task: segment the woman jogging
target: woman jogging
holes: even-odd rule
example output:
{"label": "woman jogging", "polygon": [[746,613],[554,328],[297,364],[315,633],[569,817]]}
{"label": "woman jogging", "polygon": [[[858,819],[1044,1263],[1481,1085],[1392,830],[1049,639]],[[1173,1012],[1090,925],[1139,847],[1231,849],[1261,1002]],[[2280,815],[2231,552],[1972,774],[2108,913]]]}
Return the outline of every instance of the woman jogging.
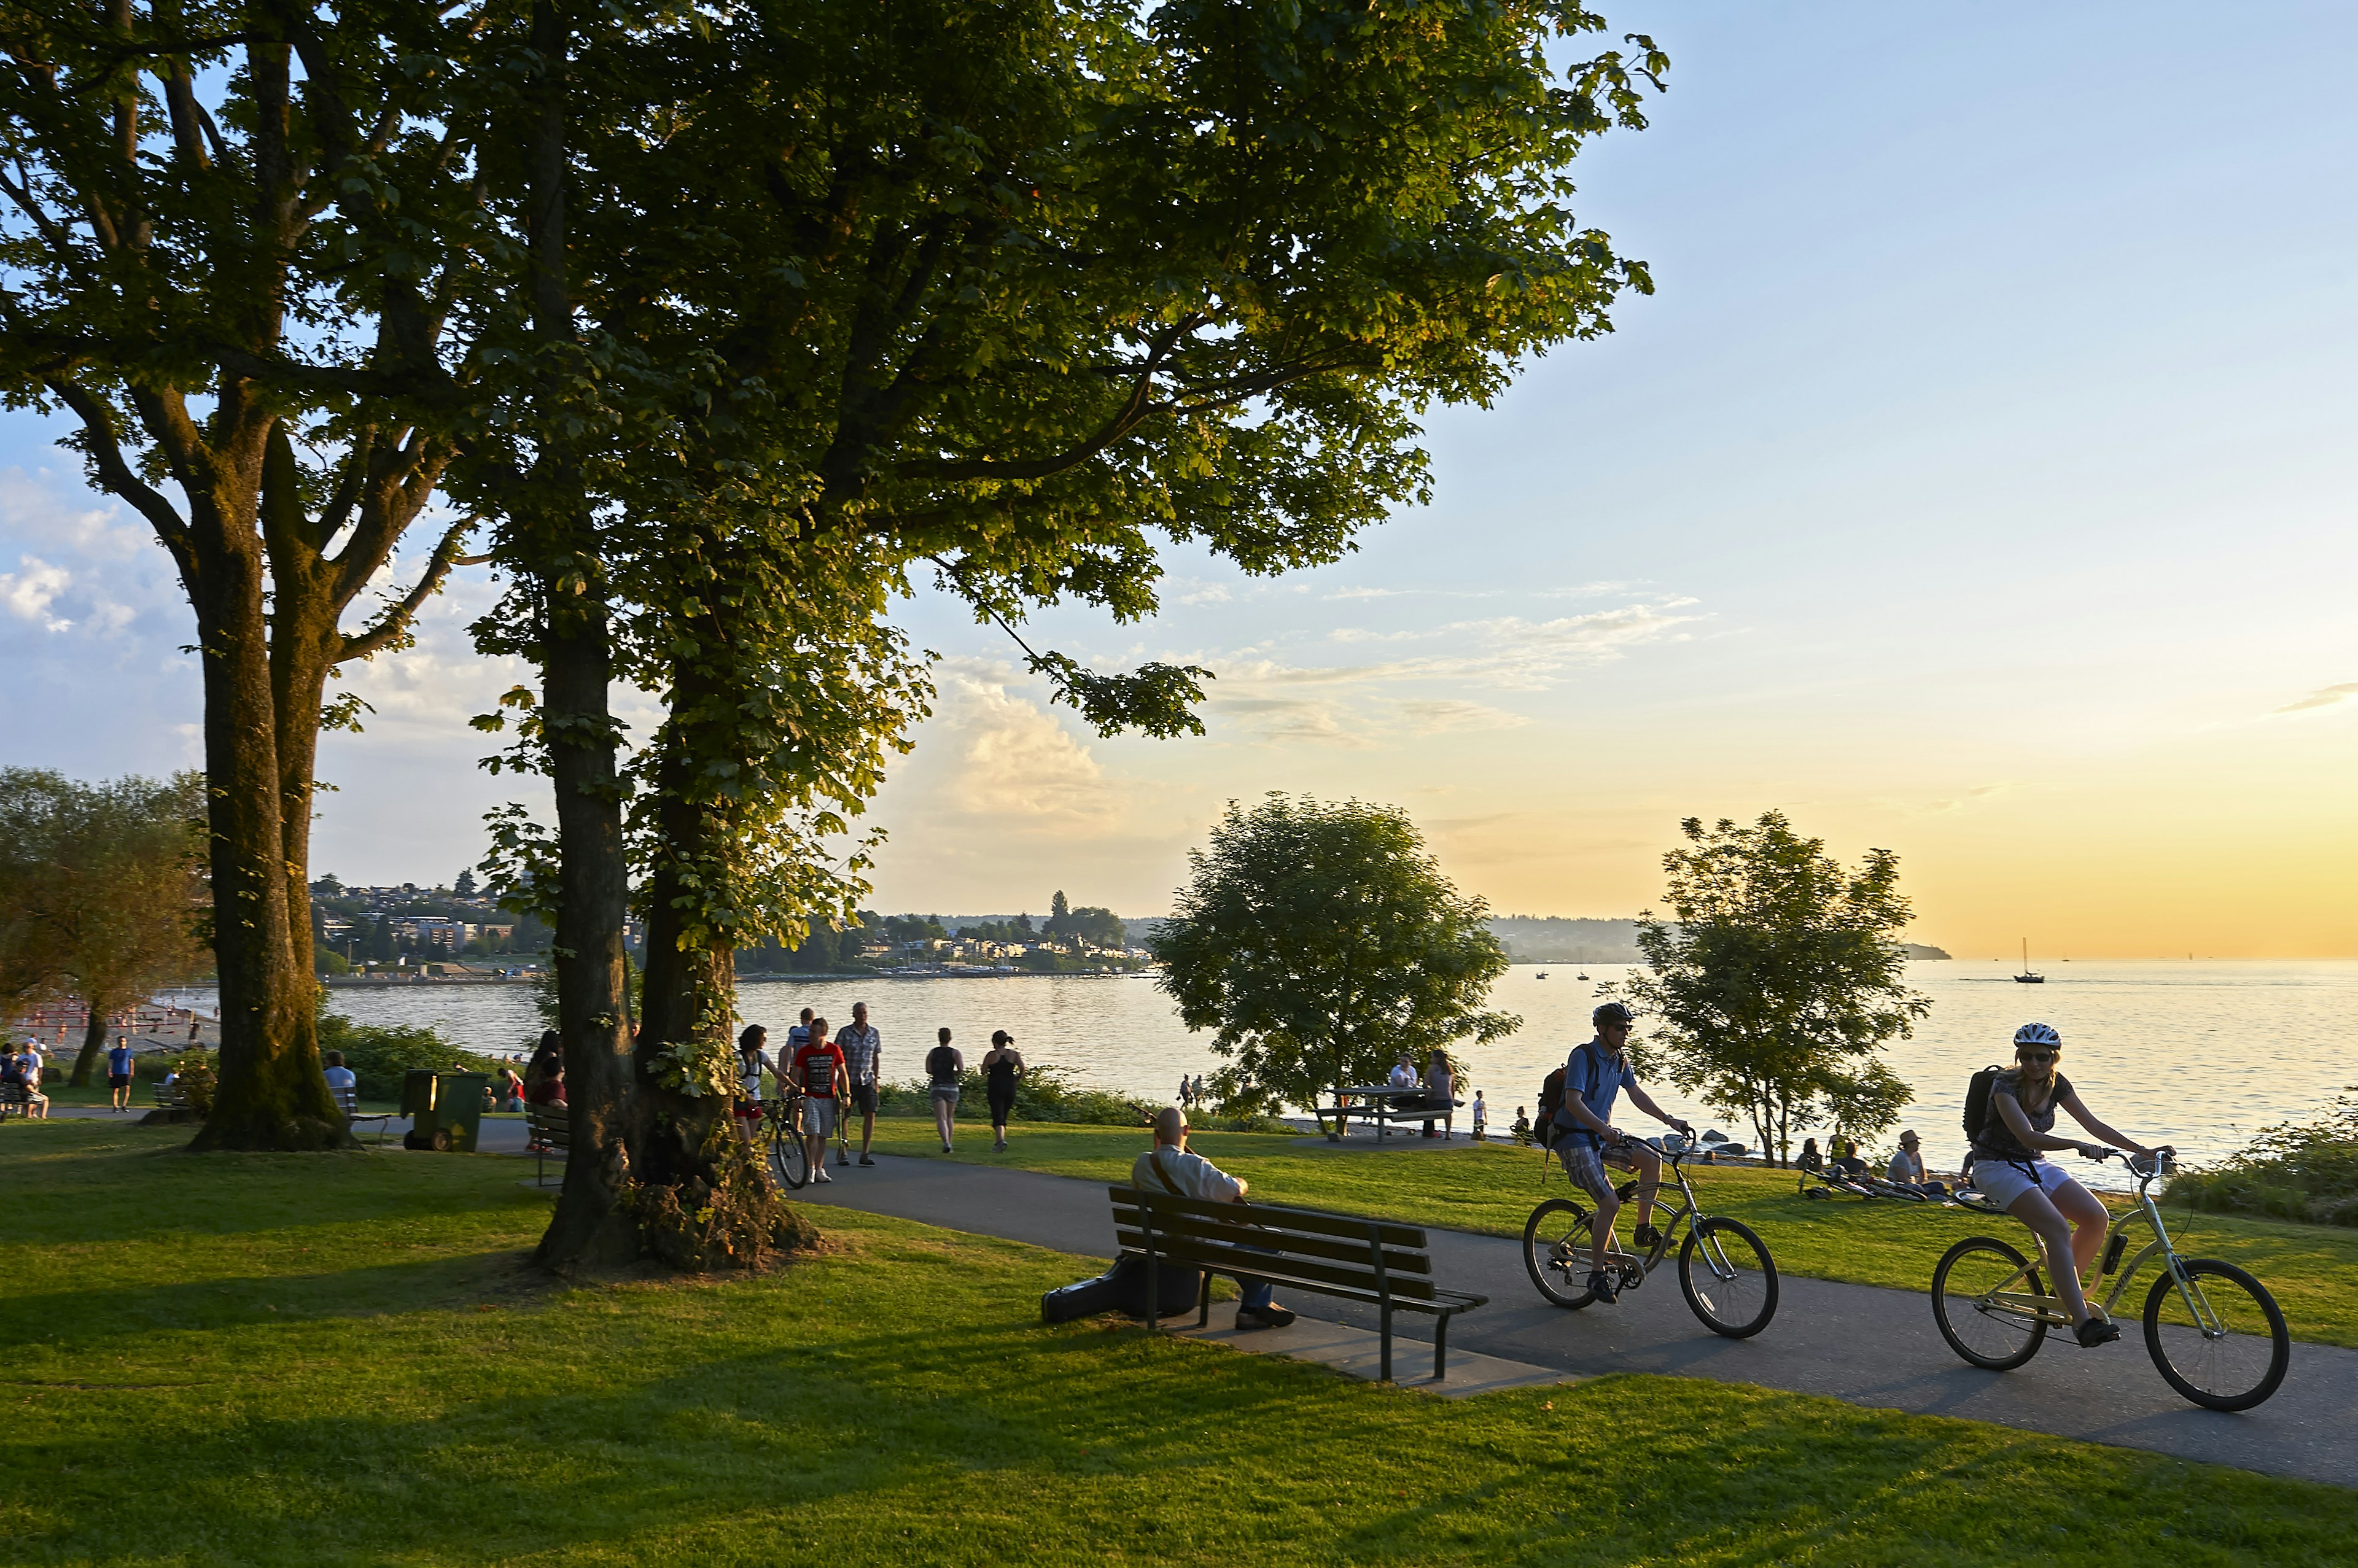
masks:
{"label": "woman jogging", "polygon": [[2102,1202],[2061,1168],[2039,1156],[2049,1151],[2075,1150],[2092,1158],[2102,1157],[2104,1147],[2052,1135],[2059,1106],[2094,1136],[2147,1158],[2156,1153],[2093,1117],[2058,1066],[2061,1049],[2059,1033],[2041,1022],[2024,1024],[2015,1034],[2017,1067],[1992,1079],[1989,1112],[1973,1146],[1973,1184],[1983,1195],[2027,1225],[2039,1237],[2059,1294],[2073,1320],[2075,1338],[2085,1348],[2119,1339],[2118,1326],[2091,1311],[2081,1288],[2081,1276],[2104,1246],[2109,1216]]}
{"label": "woman jogging", "polygon": [[1002,1030],[992,1033],[992,1048],[981,1061],[994,1139],[993,1152],[1006,1151],[1006,1127],[1015,1098],[1017,1082],[1025,1071],[1023,1059],[1014,1048],[1014,1036]]}

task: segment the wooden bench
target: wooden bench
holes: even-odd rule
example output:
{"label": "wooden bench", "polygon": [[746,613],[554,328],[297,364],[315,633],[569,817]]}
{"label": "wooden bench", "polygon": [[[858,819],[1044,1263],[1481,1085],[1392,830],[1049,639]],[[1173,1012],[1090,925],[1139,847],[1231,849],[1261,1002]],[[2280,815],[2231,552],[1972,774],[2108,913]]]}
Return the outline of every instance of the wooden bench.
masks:
{"label": "wooden bench", "polygon": [[[1433,1283],[1424,1229],[1397,1223],[1284,1206],[1218,1203],[1119,1185],[1109,1188],[1120,1251],[1146,1260],[1149,1281],[1159,1281],[1162,1261],[1195,1266],[1206,1271],[1198,1303],[1198,1325],[1208,1323],[1211,1273],[1265,1280],[1281,1289],[1376,1305],[1380,1314],[1380,1379],[1391,1380],[1391,1316],[1395,1309],[1427,1313],[1437,1318],[1434,1379],[1445,1371],[1446,1335],[1451,1316],[1487,1303],[1487,1296],[1444,1290]],[[1158,1292],[1150,1287],[1149,1327],[1160,1328]]]}
{"label": "wooden bench", "polygon": [[355,1087],[338,1087],[330,1085],[330,1093],[350,1124],[367,1119],[377,1123],[376,1143],[382,1144],[393,1113],[362,1113],[357,1111],[357,1095]]}
{"label": "wooden bench", "polygon": [[0,1121],[11,1115],[29,1118],[31,1091],[24,1082],[0,1083]]}
{"label": "wooden bench", "polygon": [[154,1086],[154,1102],[157,1108],[166,1110],[189,1108],[189,1102],[184,1088],[178,1083],[168,1084],[158,1081]]}
{"label": "wooden bench", "polygon": [[[1444,1120],[1451,1112],[1439,1108],[1411,1103],[1400,1095],[1381,1096],[1364,1090],[1352,1091],[1356,1102],[1345,1107],[1312,1107],[1312,1112],[1324,1130],[1332,1120],[1336,1135],[1354,1119],[1376,1128],[1379,1138],[1388,1136],[1390,1125],[1398,1123]],[[1422,1098],[1422,1090],[1402,1091],[1406,1097]],[[1463,1108],[1466,1101],[1453,1100],[1451,1109]]]}
{"label": "wooden bench", "polygon": [[553,1149],[562,1152],[569,1161],[570,1133],[568,1107],[562,1104],[526,1102],[525,1110],[528,1130],[528,1144],[537,1158],[535,1179],[536,1184],[545,1184],[545,1162],[546,1152]]}

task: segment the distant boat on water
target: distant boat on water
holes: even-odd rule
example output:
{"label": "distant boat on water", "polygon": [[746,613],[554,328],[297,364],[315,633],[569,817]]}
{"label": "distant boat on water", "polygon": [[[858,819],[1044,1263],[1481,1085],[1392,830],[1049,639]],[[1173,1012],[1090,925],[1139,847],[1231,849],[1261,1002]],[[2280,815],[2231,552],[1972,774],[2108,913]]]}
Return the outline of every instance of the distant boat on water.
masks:
{"label": "distant boat on water", "polygon": [[1543,980],[1550,977],[1547,971],[1538,971],[1535,977],[1537,979]]}
{"label": "distant boat on water", "polygon": [[2027,937],[2023,942],[2023,969],[2013,978],[2017,983],[2029,984],[2040,984],[2045,982],[2046,977],[2030,969],[2028,960],[2027,945]]}
{"label": "distant boat on water", "polygon": [[1576,973],[1575,979],[1585,980],[1590,979],[1589,975],[1585,972]]}

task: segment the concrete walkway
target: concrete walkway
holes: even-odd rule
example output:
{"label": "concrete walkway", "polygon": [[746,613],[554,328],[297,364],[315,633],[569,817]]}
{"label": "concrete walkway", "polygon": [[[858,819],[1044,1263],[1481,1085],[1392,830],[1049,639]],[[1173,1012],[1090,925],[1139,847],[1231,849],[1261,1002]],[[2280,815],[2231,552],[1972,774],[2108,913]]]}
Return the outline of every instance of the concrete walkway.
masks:
{"label": "concrete walkway", "polygon": [[[1660,1271],[1615,1306],[1569,1312],[1546,1304],[1531,1283],[1516,1240],[1429,1229],[1438,1281],[1489,1296],[1490,1303],[1455,1321],[1451,1348],[1579,1377],[1635,1370],[1749,1383],[1917,1413],[1953,1416],[2348,1487],[2358,1486],[2358,1352],[2296,1342],[2286,1383],[2270,1402],[2240,1415],[2206,1411],[2185,1402],[2159,1378],[2133,1324],[2119,1343],[2088,1352],[2054,1335],[2029,1367],[1996,1375],[1963,1365],[1939,1336],[1925,1294],[1784,1276],[1777,1318],[1759,1337],[1739,1343],[1709,1334],[1687,1308],[1672,1274]],[[1105,1188],[1098,1183],[947,1162],[881,1156],[875,1168],[830,1169],[832,1184],[806,1186],[798,1196],[1095,1257],[1109,1256],[1113,1235]],[[1373,1311],[1312,1296],[1284,1298],[1303,1318],[1372,1329]],[[1396,1363],[1404,1373],[1419,1365],[1417,1346],[1396,1346]],[[1409,1336],[1430,1331],[1412,1316]]]}

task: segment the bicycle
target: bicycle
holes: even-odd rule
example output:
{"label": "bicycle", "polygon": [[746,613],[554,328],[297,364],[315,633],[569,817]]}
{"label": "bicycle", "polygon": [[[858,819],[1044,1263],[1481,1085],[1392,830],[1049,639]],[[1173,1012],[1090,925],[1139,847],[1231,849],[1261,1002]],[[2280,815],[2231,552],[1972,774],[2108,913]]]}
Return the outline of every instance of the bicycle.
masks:
{"label": "bicycle", "polygon": [[[2107,1317],[2146,1260],[2158,1254],[2164,1266],[2144,1301],[2143,1331],[2148,1353],[2166,1381],[2184,1398],[2205,1408],[2228,1411],[2250,1409],[2274,1395],[2289,1365],[2289,1336],[2281,1310],[2265,1286],[2243,1269],[2219,1260],[2181,1258],[2169,1237],[2150,1184],[2176,1171],[2167,1150],[2146,1169],[2117,1150],[2093,1158],[2120,1158],[2137,1179],[2137,1210],[2114,1222],[2097,1279],[2119,1273],[2100,1304]],[[1974,1236],[1952,1248],[1936,1267],[1931,1286],[1934,1315],[1944,1339],[1968,1363],[1992,1370],[2007,1370],[2026,1364],[2039,1348],[2050,1327],[2072,1327],[2060,1297],[2044,1290],[2038,1265],[1999,1238]],[[2125,1268],[2120,1267],[2131,1230],[2142,1221],[2154,1236]],[[1959,1206],[1992,1215],[2005,1213],[1974,1194],[1960,1195]]]}
{"label": "bicycle", "polygon": [[811,1176],[807,1147],[801,1131],[803,1094],[792,1085],[782,1084],[780,1097],[762,1102],[769,1168],[775,1178],[788,1190],[800,1190]]}
{"label": "bicycle", "polygon": [[[1619,1271],[1618,1290],[1633,1291],[1669,1257],[1675,1234],[1683,1223],[1688,1230],[1678,1252],[1678,1279],[1688,1305],[1709,1330],[1729,1338],[1747,1338],[1766,1329],[1777,1308],[1779,1286],[1774,1261],[1758,1234],[1737,1220],[1704,1215],[1683,1166],[1684,1160],[1704,1151],[1675,1133],[1654,1142],[1678,1188],[1673,1197],[1666,1182],[1657,1199],[1656,1240],[1643,1254],[1622,1251],[1608,1235],[1607,1265]],[[1555,1305],[1578,1311],[1596,1299],[1585,1281],[1591,1271],[1591,1211],[1574,1198],[1553,1198],[1538,1205],[1526,1222],[1523,1251],[1528,1271],[1542,1296]],[[1625,1205],[1637,1194],[1637,1181],[1616,1189]]]}

